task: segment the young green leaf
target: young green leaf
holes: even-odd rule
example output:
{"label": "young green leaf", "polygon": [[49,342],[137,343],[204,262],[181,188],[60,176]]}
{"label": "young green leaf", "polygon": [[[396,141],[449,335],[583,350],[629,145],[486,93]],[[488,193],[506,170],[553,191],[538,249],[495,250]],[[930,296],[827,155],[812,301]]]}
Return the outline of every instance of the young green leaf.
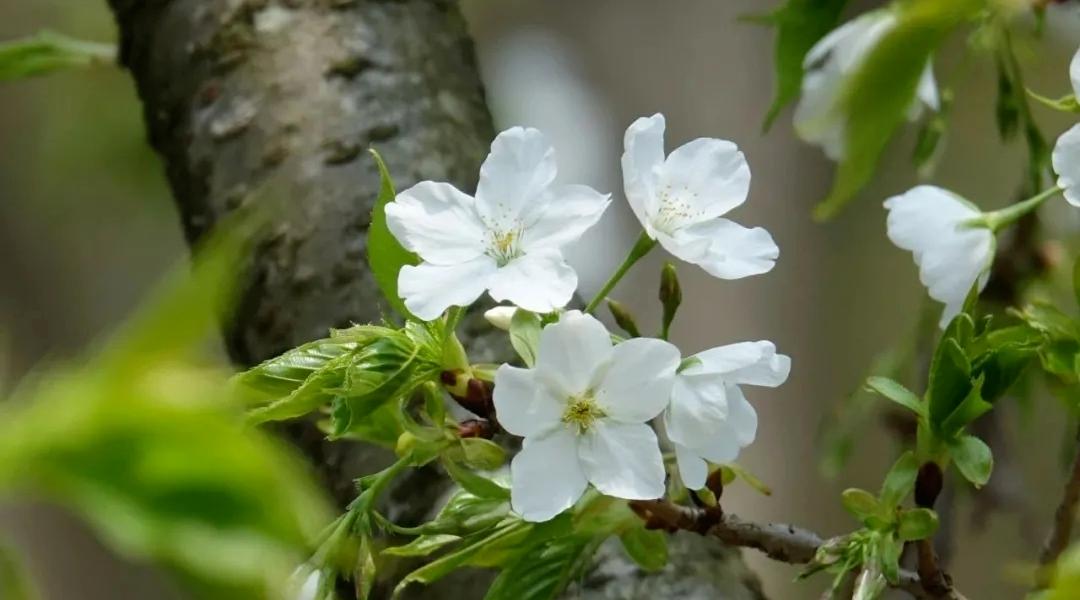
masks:
{"label": "young green leaf", "polygon": [[433,535],[422,535],[417,537],[407,544],[400,546],[393,546],[383,550],[381,554],[402,557],[420,557],[427,556],[451,544],[461,541],[461,537],[456,535],[444,534],[435,534]]}
{"label": "young green leaf", "polygon": [[379,193],[374,206],[367,241],[368,263],[378,286],[391,307],[401,315],[408,318],[413,318],[398,293],[398,278],[401,267],[405,265],[415,265],[419,263],[419,258],[404,248],[390,232],[386,223],[385,206],[395,200],[396,194],[392,179],[383,160],[376,150],[372,149],[370,151],[376,163],[381,182]]}
{"label": "young green leaf", "polygon": [[891,509],[896,507],[913,491],[919,468],[919,462],[912,450],[903,453],[890,469],[883,483],[880,495],[880,502],[884,507]]}
{"label": "young green leaf", "polygon": [[511,319],[510,334],[511,344],[527,367],[533,367],[535,363],[541,328],[539,315],[522,309],[517,309]]}
{"label": "young green leaf", "polygon": [[643,570],[647,572],[656,572],[662,570],[668,562],[668,556],[667,539],[663,532],[655,530],[646,530],[642,524],[634,524],[636,525],[622,532],[619,536],[622,546],[628,557]]}
{"label": "young green leaf", "polygon": [[803,64],[806,54],[817,42],[836,26],[847,0],[787,0],[783,5],[764,17],[763,21],[776,27],[776,37],[774,47],[774,64],[775,86],[774,99],[764,121],[763,130],[768,131],[782,109],[799,95],[804,73]]}
{"label": "young green leaf", "polygon": [[917,508],[903,511],[900,515],[898,526],[898,535],[901,541],[911,541],[929,538],[936,532],[938,525],[938,517],[934,511],[926,508]]}
{"label": "young green leaf", "polygon": [[895,536],[882,534],[877,539],[878,547],[877,554],[879,567],[887,580],[892,584],[896,584],[899,580],[900,566],[899,564],[904,545],[903,541],[899,540]]}
{"label": "young green leaf", "polygon": [[982,398],[983,377],[980,376],[975,382],[968,395],[941,424],[939,429],[942,436],[948,439],[954,437],[966,426],[982,415],[991,410],[993,406]]}
{"label": "young green leaf", "polygon": [[942,423],[968,395],[972,388],[970,363],[961,345],[973,329],[973,324],[967,314],[961,313],[950,323],[938,344],[931,362],[927,395],[929,423],[931,429],[936,432],[940,432]]}
{"label": "young green leaf", "polygon": [[115,64],[116,58],[116,49],[114,45],[83,41],[50,31],[44,31],[30,37],[0,43],[0,82],[11,81],[46,74],[65,69]]}
{"label": "young green leaf", "polygon": [[506,461],[506,452],[501,446],[490,440],[482,438],[465,438],[460,440],[462,451],[462,462],[473,469],[492,471],[503,466]]}
{"label": "young green leaf", "polygon": [[867,388],[888,399],[910,410],[923,419],[926,417],[926,408],[919,397],[902,385],[894,380],[884,377],[875,376],[867,379]]}
{"label": "young green leaf", "polygon": [[508,500],[510,496],[510,490],[500,485],[494,481],[467,469],[459,465],[452,460],[443,460],[442,464],[451,478],[467,491],[480,498],[487,498],[501,500]]}
{"label": "young green leaf", "polygon": [[485,596],[485,600],[553,600],[559,597],[568,585],[587,568],[589,561],[599,544],[597,539],[583,536],[570,536],[554,539],[533,548],[500,573]]}
{"label": "young green leaf", "polygon": [[866,524],[880,520],[883,512],[882,507],[877,498],[870,493],[864,490],[856,488],[848,488],[842,494],[842,500],[844,508],[859,521]]}
{"label": "young green leaf", "polygon": [[949,445],[950,454],[959,471],[970,482],[977,487],[985,485],[989,480],[993,467],[993,459],[991,450],[983,441],[974,436],[967,435],[961,437]]}

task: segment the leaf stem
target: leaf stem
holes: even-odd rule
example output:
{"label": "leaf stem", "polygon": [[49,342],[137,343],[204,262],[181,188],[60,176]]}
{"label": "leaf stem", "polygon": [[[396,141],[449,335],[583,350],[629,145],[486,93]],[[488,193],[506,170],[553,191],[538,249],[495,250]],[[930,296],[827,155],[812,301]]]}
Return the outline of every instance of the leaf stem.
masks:
{"label": "leaf stem", "polygon": [[648,236],[647,231],[642,233],[623,262],[585,308],[584,313],[592,314],[633,265],[646,255],[656,246],[657,242]]}
{"label": "leaf stem", "polygon": [[1032,197],[1008,206],[999,210],[985,213],[980,223],[995,233],[1017,221],[1022,217],[1036,209],[1049,198],[1063,191],[1060,186],[1054,186],[1037,194]]}

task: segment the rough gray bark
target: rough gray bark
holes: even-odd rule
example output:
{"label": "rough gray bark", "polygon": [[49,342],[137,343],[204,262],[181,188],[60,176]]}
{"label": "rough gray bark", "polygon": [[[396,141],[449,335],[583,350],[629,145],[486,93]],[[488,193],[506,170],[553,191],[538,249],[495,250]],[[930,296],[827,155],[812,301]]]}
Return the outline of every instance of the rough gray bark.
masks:
{"label": "rough gray bark", "polygon": [[[240,306],[225,335],[227,348],[236,364],[251,365],[338,327],[380,318],[379,292],[365,265],[365,235],[379,180],[365,149],[372,145],[382,153],[400,189],[422,179],[448,181],[465,190],[474,189],[479,165],[494,134],[465,24],[454,1],[436,0],[109,0],[121,32],[121,63],[131,71],[143,102],[150,141],[163,159],[188,241],[194,243],[220,219],[268,189],[287,201],[253,259]],[[372,452],[351,444],[327,443],[311,425],[299,422],[287,431],[320,471],[327,486],[342,505],[353,498],[353,478],[374,469]],[[735,551],[714,549],[701,554],[716,571],[745,570]],[[462,599],[479,595],[484,578],[471,577],[452,593]],[[429,508],[434,491],[411,495],[411,514]],[[625,558],[604,559],[626,570]]]}

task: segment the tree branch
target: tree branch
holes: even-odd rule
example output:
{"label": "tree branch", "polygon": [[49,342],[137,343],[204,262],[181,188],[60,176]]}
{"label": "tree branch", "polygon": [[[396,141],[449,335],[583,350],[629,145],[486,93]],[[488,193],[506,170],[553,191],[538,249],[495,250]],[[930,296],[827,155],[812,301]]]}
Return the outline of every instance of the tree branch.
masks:
{"label": "tree branch", "polygon": [[1065,485],[1061,501],[1056,510],[1052,528],[1044,544],[1040,557],[1040,564],[1047,565],[1054,563],[1070,542],[1078,505],[1080,501],[1080,428],[1078,428],[1077,437],[1077,452],[1072,466],[1071,475]]}
{"label": "tree branch", "polygon": [[[814,532],[793,525],[772,523],[762,524],[744,520],[735,515],[724,513],[718,508],[697,508],[678,505],[664,500],[630,501],[630,508],[646,522],[647,527],[671,531],[684,530],[715,537],[729,545],[756,549],[775,560],[791,564],[807,564],[813,559],[819,547],[827,541]],[[916,598],[931,600],[963,600],[963,596],[951,589],[939,594],[935,594],[923,588],[919,575],[902,569],[896,588],[906,591]]]}

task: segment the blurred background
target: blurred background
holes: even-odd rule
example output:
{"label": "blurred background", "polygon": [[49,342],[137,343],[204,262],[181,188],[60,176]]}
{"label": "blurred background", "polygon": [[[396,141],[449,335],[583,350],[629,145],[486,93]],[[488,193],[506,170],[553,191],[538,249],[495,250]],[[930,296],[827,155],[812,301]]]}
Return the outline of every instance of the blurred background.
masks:
{"label": "blurred background", "polygon": [[[754,175],[749,202],[730,216],[743,225],[767,227],[781,248],[781,260],[770,274],[735,282],[712,279],[688,264],[680,268],[686,300],[673,337],[686,353],[735,341],[768,339],[793,358],[792,378],[778,390],[754,389],[747,395],[760,414],[759,439],[739,460],[774,490],[770,498],[737,484],[724,494],[726,509],[752,519],[791,521],[830,536],[855,527],[838,502],[841,489],[856,486],[875,490],[895,454],[895,438],[874,413],[858,428],[851,460],[831,475],[821,470],[821,427],[864,377],[875,355],[912,333],[925,300],[910,256],[887,243],[881,201],[918,181],[909,160],[914,128],[893,143],[873,185],[834,222],[822,225],[810,221],[810,209],[828,190],[832,166],[817,149],[800,143],[791,131],[789,110],[766,136],[760,126],[772,95],[772,31],[737,19],[770,8],[773,3],[750,0],[592,0],[468,0],[463,3],[474,34],[492,110],[500,128],[520,124],[542,128],[557,148],[561,178],[615,193],[617,200],[601,225],[571,253],[587,295],[596,289],[638,235],[633,217],[622,198],[618,163],[624,128],[639,115],[666,114],[668,149],[701,136],[731,139],[745,151]],[[186,250],[159,163],[144,141],[141,110],[128,75],[115,68],[63,74],[0,87],[0,350],[4,383],[16,381],[36,364],[68,360],[118,322],[168,267],[186,259]],[[952,575],[969,598],[1016,598],[1023,590],[1008,573],[1034,560],[1059,494],[1066,415],[1058,402],[1040,395],[1028,407],[1007,406],[1003,421],[1010,465],[999,464],[998,473],[1015,493],[1009,510],[976,513],[968,493],[957,498]],[[957,39],[935,63],[938,80],[956,91],[946,149],[933,180],[989,208],[1012,200],[1023,172],[1023,146],[1001,144],[993,125],[995,77],[992,61],[977,55],[962,59],[963,40]],[[26,552],[47,599],[173,597],[155,574],[113,558],[60,511],[18,503],[0,506],[0,529]],[[0,40],[46,28],[105,42],[115,36],[105,2],[36,1],[0,3]],[[1028,86],[1052,98],[1068,92],[1067,64],[1080,39],[1080,12],[1051,11],[1044,40],[1021,44]],[[792,583],[798,569],[745,552],[771,598],[818,598],[827,577]],[[656,254],[634,271],[616,292],[651,328],[659,319],[655,292],[662,256]],[[1047,209],[1043,219],[1057,232],[1068,236],[1080,222],[1060,201]],[[1068,121],[1037,107],[1037,115],[1051,140],[1068,126]]]}

